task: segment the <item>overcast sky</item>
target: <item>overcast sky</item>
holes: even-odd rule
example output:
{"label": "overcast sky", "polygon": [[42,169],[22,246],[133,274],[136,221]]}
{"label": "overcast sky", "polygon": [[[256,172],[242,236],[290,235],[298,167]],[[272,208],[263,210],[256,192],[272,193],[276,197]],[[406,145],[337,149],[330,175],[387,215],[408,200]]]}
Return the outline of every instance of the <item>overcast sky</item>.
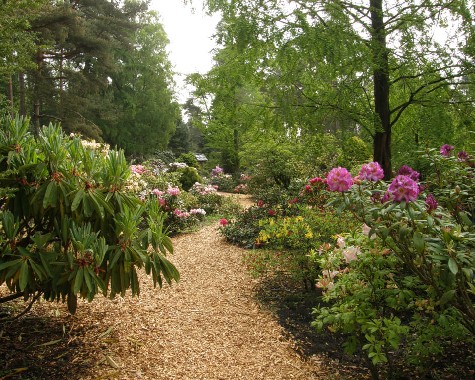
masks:
{"label": "overcast sky", "polygon": [[174,78],[177,83],[178,101],[181,103],[187,100],[189,90],[185,89],[183,81],[185,75],[196,72],[205,73],[212,67],[212,55],[211,51],[215,45],[210,37],[214,34],[216,25],[218,21],[218,16],[208,17],[202,10],[202,0],[193,0],[193,7],[190,5],[184,5],[183,0],[152,0],[150,4],[150,9],[158,11],[161,17],[161,22],[170,41],[169,48],[169,58],[175,70],[179,74]]}

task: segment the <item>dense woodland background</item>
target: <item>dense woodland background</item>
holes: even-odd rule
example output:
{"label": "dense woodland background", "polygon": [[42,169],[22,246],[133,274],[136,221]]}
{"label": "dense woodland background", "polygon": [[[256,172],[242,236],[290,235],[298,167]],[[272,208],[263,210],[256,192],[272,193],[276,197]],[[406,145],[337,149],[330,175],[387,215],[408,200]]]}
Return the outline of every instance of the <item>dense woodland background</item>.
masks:
{"label": "dense woodland background", "polygon": [[435,1],[417,0],[300,1],[209,0],[206,10],[220,13],[222,17],[215,35],[218,47],[214,53],[214,66],[206,75],[192,74],[187,78],[197,89],[184,105],[177,103],[173,81],[173,69],[165,51],[168,41],[158,14],[148,10],[148,1],[138,0],[5,0],[0,3],[2,22],[0,28],[0,102],[2,111],[29,116],[35,127],[58,121],[66,131],[77,133],[124,149],[128,157],[147,158],[162,151],[207,153],[211,166],[218,163],[229,173],[237,173],[264,160],[281,169],[274,176],[285,182],[295,173],[312,175],[338,165],[352,167],[371,158],[381,163],[388,179],[395,167],[407,162],[416,167],[414,151],[449,143],[463,150],[474,128],[474,3],[466,0]]}

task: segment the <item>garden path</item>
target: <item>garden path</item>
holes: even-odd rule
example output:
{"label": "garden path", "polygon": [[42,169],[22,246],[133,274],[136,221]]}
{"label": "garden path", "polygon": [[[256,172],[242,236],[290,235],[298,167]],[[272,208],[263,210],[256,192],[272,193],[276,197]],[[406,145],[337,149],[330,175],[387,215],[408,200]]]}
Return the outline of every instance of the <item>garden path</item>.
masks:
{"label": "garden path", "polygon": [[[150,379],[159,380],[202,379],[207,380],[230,379],[250,380],[333,379],[338,378],[323,357],[303,358],[297,352],[295,343],[289,338],[272,313],[259,305],[254,296],[257,281],[247,274],[242,259],[244,250],[228,244],[218,233],[218,223],[204,227],[196,232],[181,235],[173,239],[175,253],[171,259],[180,272],[181,281],[159,290],[152,287],[150,279],[143,276],[141,280],[141,293],[139,298],[96,299],[91,303],[81,302],[74,317],[68,315],[62,304],[40,303],[35,307],[24,332],[20,334],[25,343],[34,336],[28,334],[28,325],[41,322],[47,326],[36,328],[35,343],[28,346],[22,366],[37,378],[64,378],[66,370],[68,379]],[[21,366],[9,361],[9,369]],[[40,335],[49,328],[49,335]],[[53,316],[46,321],[45,314]],[[31,318],[39,318],[34,323]]]}

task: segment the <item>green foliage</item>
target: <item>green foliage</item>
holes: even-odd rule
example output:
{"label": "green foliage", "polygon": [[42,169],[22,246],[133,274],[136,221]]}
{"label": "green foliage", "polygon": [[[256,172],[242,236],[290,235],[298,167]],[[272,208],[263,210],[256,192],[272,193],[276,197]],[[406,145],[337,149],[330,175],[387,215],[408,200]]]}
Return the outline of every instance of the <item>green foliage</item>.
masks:
{"label": "green foliage", "polygon": [[173,264],[164,257],[173,251],[172,243],[163,228],[165,214],[160,211],[157,202],[142,202],[126,190],[127,181],[131,173],[122,151],[103,151],[92,149],[78,138],[66,137],[58,126],[50,125],[42,129],[37,139],[30,134],[28,120],[6,118],[1,120],[0,146],[1,164],[0,187],[2,191],[0,219],[0,284],[6,284],[11,292],[22,293],[26,299],[31,296],[42,294],[47,301],[67,300],[70,312],[75,313],[78,297],[92,300],[98,292],[113,297],[119,293],[123,297],[129,288],[135,296],[140,292],[137,270],[143,268],[147,274],[151,274],[154,285],[162,286],[163,280],[169,283],[180,278]]}
{"label": "green foliage", "polygon": [[196,168],[197,169],[200,167],[197,159],[194,154],[189,152],[190,153],[183,153],[179,155],[176,161],[185,163],[190,167]]}
{"label": "green foliage", "polygon": [[353,136],[345,140],[342,147],[343,155],[341,159],[340,166],[350,168],[357,167],[371,159],[372,154],[371,150],[368,144],[366,143],[360,138],[356,136]]}
{"label": "green foliage", "polygon": [[181,173],[179,180],[182,187],[185,191],[189,191],[195,183],[203,182],[196,168],[194,167],[187,167],[185,168],[179,169],[179,173]]}
{"label": "green foliage", "polygon": [[[430,364],[431,356],[441,353],[444,344],[456,344],[463,341],[473,344],[475,333],[475,258],[473,254],[475,247],[474,213],[475,191],[473,184],[475,161],[468,153],[456,158],[453,150],[446,154],[435,150],[429,150],[420,159],[432,170],[422,187],[431,194],[422,193],[413,201],[400,203],[382,198],[388,188],[385,182],[360,181],[346,192],[335,196],[332,205],[353,213],[357,219],[366,224],[366,234],[354,234],[338,240],[336,249],[326,245],[312,255],[322,272],[317,285],[324,290],[324,299],[329,305],[316,308],[314,326],[321,329],[328,325],[331,330],[339,330],[348,335],[346,348],[350,353],[362,348],[372,361],[374,371],[390,360],[393,351],[404,347],[407,362],[421,367],[422,372]],[[431,339],[442,339],[441,344],[428,344]]]}

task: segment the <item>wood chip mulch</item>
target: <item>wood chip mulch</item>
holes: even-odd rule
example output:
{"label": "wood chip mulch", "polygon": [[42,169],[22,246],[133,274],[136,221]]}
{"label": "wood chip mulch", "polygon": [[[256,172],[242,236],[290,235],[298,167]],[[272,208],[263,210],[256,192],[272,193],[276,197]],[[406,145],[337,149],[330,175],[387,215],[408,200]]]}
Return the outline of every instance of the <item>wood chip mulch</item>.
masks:
{"label": "wood chip mulch", "polygon": [[173,238],[175,254],[170,257],[180,272],[181,282],[159,289],[154,289],[149,278],[143,274],[141,281],[141,295],[137,298],[128,297],[111,300],[98,297],[91,303],[79,302],[76,316],[69,316],[65,305],[38,302],[30,313],[9,325],[0,325],[0,379],[192,379],[267,379],[339,379],[337,368],[324,356],[313,355],[309,358],[299,355],[295,343],[286,333],[273,314],[256,302],[255,289],[259,282],[247,273],[242,261],[243,250],[225,242],[218,232],[218,224],[212,224],[198,231]]}

